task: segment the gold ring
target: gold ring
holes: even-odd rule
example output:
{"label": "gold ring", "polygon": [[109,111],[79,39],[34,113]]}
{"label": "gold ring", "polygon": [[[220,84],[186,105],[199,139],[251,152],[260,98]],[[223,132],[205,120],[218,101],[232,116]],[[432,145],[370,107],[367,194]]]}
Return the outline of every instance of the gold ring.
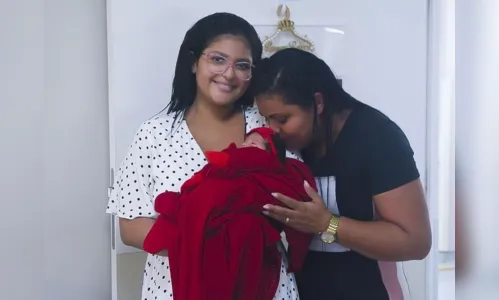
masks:
{"label": "gold ring", "polygon": [[286,225],[289,221],[290,220],[289,217],[286,217],[285,221]]}

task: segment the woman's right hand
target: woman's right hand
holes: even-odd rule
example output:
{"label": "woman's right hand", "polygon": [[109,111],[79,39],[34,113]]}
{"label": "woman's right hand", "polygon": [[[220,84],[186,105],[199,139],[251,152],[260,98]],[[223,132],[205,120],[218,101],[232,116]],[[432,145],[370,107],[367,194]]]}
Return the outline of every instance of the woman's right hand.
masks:
{"label": "woman's right hand", "polygon": [[323,200],[317,192],[305,181],[304,186],[305,190],[312,201],[308,202],[301,202],[281,194],[276,193],[272,195],[278,200],[283,203],[286,207],[275,205],[264,205],[264,214],[273,218],[287,225],[300,232],[317,234],[323,231],[327,228],[328,224],[331,219],[332,215],[324,204]]}

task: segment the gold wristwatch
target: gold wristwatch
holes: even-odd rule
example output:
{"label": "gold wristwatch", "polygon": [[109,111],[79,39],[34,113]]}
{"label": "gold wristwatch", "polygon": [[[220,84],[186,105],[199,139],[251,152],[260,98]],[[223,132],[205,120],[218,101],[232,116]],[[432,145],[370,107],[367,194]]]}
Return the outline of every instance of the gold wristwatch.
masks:
{"label": "gold wristwatch", "polygon": [[331,244],[331,243],[335,242],[339,225],[340,217],[333,215],[332,215],[327,228],[325,232],[320,233],[320,237],[323,242],[327,244]]}

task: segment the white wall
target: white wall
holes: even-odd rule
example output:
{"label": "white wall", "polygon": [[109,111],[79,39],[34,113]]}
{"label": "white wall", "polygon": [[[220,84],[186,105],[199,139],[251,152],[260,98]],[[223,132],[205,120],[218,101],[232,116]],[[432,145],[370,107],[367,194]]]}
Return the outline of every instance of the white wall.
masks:
{"label": "white wall", "polygon": [[456,205],[459,213],[456,223],[459,229],[456,240],[457,265],[459,269],[459,277],[457,293],[460,299],[498,299],[499,287],[496,280],[499,269],[498,242],[496,231],[499,226],[498,210],[499,146],[499,101],[499,19],[497,15],[499,11],[499,1],[489,0],[478,0],[472,1],[456,0],[456,163],[457,173],[456,186],[458,194]]}
{"label": "white wall", "polygon": [[[42,167],[42,132],[40,128],[43,118],[41,96],[43,92],[43,52],[32,52],[30,48],[43,50],[43,7],[41,3],[33,4],[31,9],[23,11],[22,1],[0,1],[0,130],[2,141],[0,148],[0,200],[2,215],[0,221],[0,299],[38,299],[42,291],[42,277],[43,253],[39,250],[43,240],[42,231],[42,215],[38,213],[42,210],[42,185],[41,181]],[[27,22],[20,18],[21,13],[30,21]],[[21,279],[32,284],[27,286]],[[24,182],[29,182],[29,186],[25,186]]]}
{"label": "white wall", "polygon": [[0,219],[0,299],[19,300],[35,299],[52,300],[111,299],[109,218],[103,213],[106,206],[109,161],[108,140],[105,0],[55,0],[47,1],[2,0],[0,4],[0,114],[2,145],[0,149],[0,199],[3,213]]}
{"label": "white wall", "polygon": [[[458,220],[461,233],[456,242],[467,247],[465,255],[470,255],[466,264],[472,276],[471,281],[486,289],[478,292],[474,290],[471,295],[477,299],[497,299],[498,286],[495,280],[499,267],[499,258],[498,254],[499,240],[490,232],[498,229],[499,223],[497,212],[499,207],[498,196],[499,161],[499,84],[499,20],[497,16],[499,9],[499,1],[489,0],[477,0],[472,2],[459,0],[456,4],[456,160],[459,200],[456,204],[460,212]],[[484,292],[495,292],[487,297]],[[456,253],[464,250],[456,248]]]}

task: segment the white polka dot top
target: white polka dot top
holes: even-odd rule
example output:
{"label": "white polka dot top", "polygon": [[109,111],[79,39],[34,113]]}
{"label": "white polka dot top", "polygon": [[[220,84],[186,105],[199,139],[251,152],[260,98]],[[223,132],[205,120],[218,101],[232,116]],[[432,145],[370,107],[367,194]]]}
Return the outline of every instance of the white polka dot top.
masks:
{"label": "white polka dot top", "polygon": [[[179,191],[183,183],[206,164],[206,160],[199,146],[194,139],[184,120],[179,119],[174,122],[173,114],[166,114],[152,119],[141,124],[133,140],[130,148],[118,171],[106,212],[117,216],[121,218],[132,219],[139,217],[147,217],[156,218],[157,215],[154,210],[154,199],[161,193],[167,190],[172,191]],[[149,254],[145,266],[142,290],[142,300],[162,300],[173,299],[168,258]],[[299,298],[293,274],[287,274],[285,269],[287,262],[284,254],[281,266],[280,284],[274,299],[279,300],[298,300]],[[245,111],[246,127],[246,132],[265,124],[255,107]],[[282,245],[278,245],[282,252]]]}

